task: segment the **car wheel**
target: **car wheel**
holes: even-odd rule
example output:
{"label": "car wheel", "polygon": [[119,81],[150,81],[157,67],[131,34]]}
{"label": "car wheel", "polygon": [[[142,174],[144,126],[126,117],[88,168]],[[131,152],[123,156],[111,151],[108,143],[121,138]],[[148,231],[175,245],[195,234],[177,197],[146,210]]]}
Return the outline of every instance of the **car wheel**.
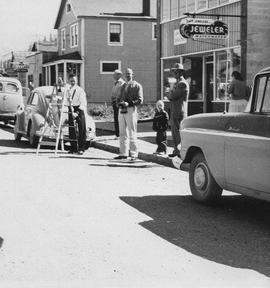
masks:
{"label": "car wheel", "polygon": [[36,134],[35,136],[34,128],[33,130],[32,125],[30,125],[29,140],[30,145],[34,148],[37,148],[39,140],[39,138]]}
{"label": "car wheel", "polygon": [[192,195],[195,200],[199,202],[206,203],[210,203],[214,202],[219,199],[222,193],[222,189],[217,183],[213,177],[203,154],[199,153],[192,158],[190,167],[189,176],[189,182]]}

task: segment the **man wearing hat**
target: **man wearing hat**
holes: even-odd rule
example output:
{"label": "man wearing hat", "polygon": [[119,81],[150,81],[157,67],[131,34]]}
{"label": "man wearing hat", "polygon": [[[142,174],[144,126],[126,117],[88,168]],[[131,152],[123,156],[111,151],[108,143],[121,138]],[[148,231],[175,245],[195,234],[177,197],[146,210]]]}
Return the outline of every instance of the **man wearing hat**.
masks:
{"label": "man wearing hat", "polygon": [[171,113],[170,118],[171,128],[174,145],[174,149],[172,154],[169,154],[169,158],[170,157],[180,156],[180,152],[177,146],[181,143],[180,132],[180,124],[184,117],[185,113],[184,103],[187,99],[189,94],[189,86],[188,82],[184,79],[184,66],[180,63],[175,63],[175,64],[171,70],[172,70],[176,79],[176,82],[173,87],[170,93],[169,97],[170,103],[170,109]]}
{"label": "man wearing hat", "polygon": [[111,100],[113,109],[114,117],[115,135],[118,139],[119,135],[119,123],[118,119],[119,109],[118,103],[121,96],[122,87],[125,82],[122,77],[122,71],[117,69],[116,71],[115,69],[113,76],[114,80],[114,84],[112,90]]}

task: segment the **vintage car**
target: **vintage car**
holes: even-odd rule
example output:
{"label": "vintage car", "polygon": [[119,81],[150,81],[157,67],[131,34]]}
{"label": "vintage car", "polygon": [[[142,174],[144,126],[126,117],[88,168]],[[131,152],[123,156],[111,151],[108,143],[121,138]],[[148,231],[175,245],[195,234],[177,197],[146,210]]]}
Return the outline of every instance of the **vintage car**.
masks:
{"label": "vintage car", "polygon": [[23,102],[23,94],[22,87],[20,81],[14,78],[4,77],[0,77],[0,121],[4,121],[6,125],[7,124],[9,120],[14,120],[17,109]]}
{"label": "vintage car", "polygon": [[223,189],[249,196],[270,201],[270,67],[262,70],[255,76],[251,96],[245,112],[239,113],[223,113],[201,114],[192,116],[187,118],[182,122],[180,130],[181,138],[181,147],[180,151],[182,162],[180,169],[185,170],[189,170],[189,182],[192,195],[194,199],[200,202],[212,202],[220,197]]}
{"label": "vintage car", "polygon": [[[45,124],[45,120],[46,114],[48,110],[49,104],[57,104],[57,95],[54,92],[54,87],[50,86],[42,86],[44,87],[39,87],[33,90],[26,103],[26,105],[22,105],[17,109],[15,125],[14,126],[14,135],[16,142],[20,141],[23,136],[29,139],[29,141],[32,147],[36,147],[43,130]],[[57,132],[59,125],[59,117],[60,111],[54,110],[59,108],[54,106],[49,110],[51,111],[50,116],[52,116],[48,118],[49,125],[46,125],[47,129],[45,129],[44,137],[54,141],[57,136]],[[86,115],[86,123],[87,149],[90,145],[90,141],[95,137],[95,123],[91,116]],[[63,130],[63,134],[68,138],[68,125],[66,125]],[[63,123],[66,122],[68,115],[64,113]],[[56,101],[55,103],[52,102]]]}

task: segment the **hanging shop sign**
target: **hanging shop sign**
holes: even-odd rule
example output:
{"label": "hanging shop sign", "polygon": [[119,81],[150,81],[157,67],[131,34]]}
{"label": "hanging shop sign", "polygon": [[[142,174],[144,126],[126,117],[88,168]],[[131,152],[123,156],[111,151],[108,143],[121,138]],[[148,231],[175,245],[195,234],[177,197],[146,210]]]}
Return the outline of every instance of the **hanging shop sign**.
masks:
{"label": "hanging shop sign", "polygon": [[181,35],[185,38],[191,38],[195,40],[199,38],[225,39],[228,37],[228,25],[223,22],[219,20],[200,18],[187,18],[183,20],[182,20],[180,24],[179,30]]}

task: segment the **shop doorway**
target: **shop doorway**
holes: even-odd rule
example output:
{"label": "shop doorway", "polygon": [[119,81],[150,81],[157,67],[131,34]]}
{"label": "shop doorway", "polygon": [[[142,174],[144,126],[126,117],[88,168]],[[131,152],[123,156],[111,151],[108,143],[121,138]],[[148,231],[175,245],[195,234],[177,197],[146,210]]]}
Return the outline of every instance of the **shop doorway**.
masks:
{"label": "shop doorway", "polygon": [[214,92],[214,65],[213,56],[209,56],[204,60],[206,60],[205,64],[205,96],[204,111],[205,113],[209,113],[213,112],[213,108]]}

